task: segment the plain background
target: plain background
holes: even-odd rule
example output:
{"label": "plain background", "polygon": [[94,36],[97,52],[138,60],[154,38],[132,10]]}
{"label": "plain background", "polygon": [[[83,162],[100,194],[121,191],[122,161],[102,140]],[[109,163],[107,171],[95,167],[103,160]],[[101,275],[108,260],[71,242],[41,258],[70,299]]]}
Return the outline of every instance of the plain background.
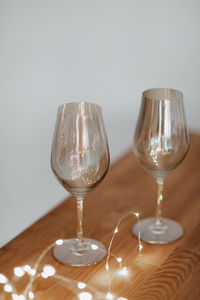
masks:
{"label": "plain background", "polygon": [[200,109],[199,88],[200,64],[200,0],[194,0],[89,0],[0,0],[0,177],[0,246],[6,243],[64,199],[66,193],[53,176],[50,167],[50,154],[57,107],[62,103],[76,101],[89,101],[102,105],[104,118],[109,140],[112,162],[131,146],[133,132],[137,118],[142,90],[154,87],[169,87],[183,90],[187,118],[190,128],[197,131],[200,129],[199,113]]}

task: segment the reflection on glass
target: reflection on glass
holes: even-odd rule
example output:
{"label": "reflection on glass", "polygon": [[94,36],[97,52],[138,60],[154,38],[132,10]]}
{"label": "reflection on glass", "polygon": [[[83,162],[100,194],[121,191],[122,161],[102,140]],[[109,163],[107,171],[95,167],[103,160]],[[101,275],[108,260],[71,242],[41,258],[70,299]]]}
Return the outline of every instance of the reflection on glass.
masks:
{"label": "reflection on glass", "polygon": [[85,196],[99,184],[100,184],[107,172],[109,167],[109,151],[106,133],[104,127],[101,109],[98,105],[84,102],[78,102],[61,105],[58,109],[57,118],[52,148],[51,163],[53,171],[58,180],[67,191],[77,199],[77,238],[64,240],[62,244],[55,247],[54,252],[54,256],[63,263],[74,266],[82,266],[94,264],[101,260],[106,254],[106,250],[104,246],[95,240],[83,238],[82,222],[83,208],[83,201]]}
{"label": "reflection on glass", "polygon": [[[183,94],[179,91],[173,89],[163,88],[158,89],[153,89],[143,92],[141,107],[134,137],[134,151],[136,156],[144,168],[156,179],[158,186],[157,211],[155,218],[149,218],[141,220],[141,239],[150,243],[161,244],[168,243],[177,239],[183,235],[183,229],[181,225],[174,221],[166,218],[163,219],[161,210],[163,198],[163,187],[165,178],[181,163],[187,153],[189,146],[189,137],[185,118],[183,102]],[[134,234],[138,236],[138,224],[136,224],[133,229]]]}

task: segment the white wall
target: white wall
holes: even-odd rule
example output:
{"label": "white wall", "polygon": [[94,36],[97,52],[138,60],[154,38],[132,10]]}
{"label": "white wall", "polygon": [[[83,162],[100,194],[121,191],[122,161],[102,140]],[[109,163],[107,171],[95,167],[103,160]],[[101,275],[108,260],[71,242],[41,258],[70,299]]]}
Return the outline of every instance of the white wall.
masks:
{"label": "white wall", "polygon": [[49,165],[51,145],[57,106],[64,102],[86,100],[100,104],[103,108],[105,122],[109,138],[112,159],[115,159],[128,148],[132,141],[132,134],[135,124],[140,102],[141,94],[144,89],[154,87],[172,87],[184,91],[187,117],[191,128],[200,130],[199,113],[200,108],[199,93],[200,57],[200,0],[170,0],[166,1],[154,0],[7,0],[0,0],[0,177],[0,246],[7,242],[56,205],[65,197],[66,193],[53,176]]}

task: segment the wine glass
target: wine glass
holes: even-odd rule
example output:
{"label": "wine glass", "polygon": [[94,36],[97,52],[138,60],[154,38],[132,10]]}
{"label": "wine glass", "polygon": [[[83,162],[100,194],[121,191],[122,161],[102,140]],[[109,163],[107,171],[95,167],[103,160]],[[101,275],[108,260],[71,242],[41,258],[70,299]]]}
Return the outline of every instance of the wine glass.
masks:
{"label": "wine glass", "polygon": [[[154,244],[166,244],[176,240],[182,236],[184,231],[182,226],[178,223],[167,218],[162,218],[163,187],[165,178],[180,164],[188,152],[189,144],[189,136],[185,118],[183,102],[183,93],[177,90],[166,88],[154,88],[143,92],[140,112],[134,136],[134,144],[133,148],[136,156],[144,168],[156,179],[158,186],[158,191],[156,217],[143,219],[140,223],[141,233],[142,240]],[[139,223],[137,223],[133,228],[133,233],[138,236]]]}
{"label": "wine glass", "polygon": [[56,259],[65,264],[73,266],[86,266],[94,264],[103,259],[107,252],[105,246],[99,242],[95,240],[83,237],[82,223],[83,221],[83,204],[85,196],[92,190],[99,185],[106,175],[109,167],[110,160],[108,143],[100,106],[91,103],[83,102],[75,102],[61,105],[58,109],[57,118],[52,146],[51,161],[52,170],[60,183],[68,192],[76,198],[77,206],[77,237],[72,239],[65,239],[62,244],[55,247],[53,252]]}

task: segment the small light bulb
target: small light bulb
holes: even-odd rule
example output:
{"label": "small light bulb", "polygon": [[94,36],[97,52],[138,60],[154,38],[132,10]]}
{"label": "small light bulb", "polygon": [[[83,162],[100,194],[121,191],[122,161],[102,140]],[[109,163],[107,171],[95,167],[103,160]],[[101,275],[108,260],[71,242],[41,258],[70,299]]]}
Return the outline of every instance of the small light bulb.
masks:
{"label": "small light bulb", "polygon": [[63,243],[63,241],[64,240],[60,239],[56,241],[57,246],[58,245],[62,245]]}
{"label": "small light bulb", "polygon": [[139,213],[137,212],[135,213],[134,213],[137,218],[139,217]]}
{"label": "small light bulb", "polygon": [[98,245],[92,244],[91,243],[91,247],[93,250],[97,250],[99,248]]}
{"label": "small light bulb", "polygon": [[118,260],[117,261],[120,263],[122,262],[122,258],[120,257],[116,259]]}
{"label": "small light bulb", "polygon": [[83,292],[78,295],[78,296],[80,300],[92,300],[92,295],[90,293],[86,292]]}
{"label": "small light bulb", "polygon": [[29,292],[29,297],[30,299],[34,299],[34,295],[32,291]]}
{"label": "small light bulb", "polygon": [[108,292],[106,296],[106,299],[111,300],[114,298],[112,294],[109,292]]}
{"label": "small light bulb", "polygon": [[24,268],[20,267],[15,267],[14,270],[14,274],[19,277],[22,277],[25,273]]}
{"label": "small light bulb", "polygon": [[34,269],[32,269],[28,271],[28,274],[32,276],[35,276],[36,272],[36,270]]}
{"label": "small light bulb", "polygon": [[0,283],[2,284],[6,284],[8,281],[7,277],[3,274],[0,274]]}
{"label": "small light bulb", "polygon": [[12,292],[13,289],[12,288],[11,284],[8,283],[4,285],[4,291],[8,292],[8,293]]}
{"label": "small light bulb", "polygon": [[78,282],[77,286],[78,286],[79,289],[84,289],[86,286],[86,284],[82,282]]}
{"label": "small light bulb", "polygon": [[43,269],[43,273],[44,273],[48,276],[52,276],[56,273],[55,268],[50,265],[45,265]]}
{"label": "small light bulb", "polygon": [[47,277],[48,279],[48,275],[46,273],[42,272],[41,275],[42,277],[46,279]]}
{"label": "small light bulb", "polygon": [[30,265],[26,265],[23,267],[26,272],[29,272],[31,270],[31,266]]}

